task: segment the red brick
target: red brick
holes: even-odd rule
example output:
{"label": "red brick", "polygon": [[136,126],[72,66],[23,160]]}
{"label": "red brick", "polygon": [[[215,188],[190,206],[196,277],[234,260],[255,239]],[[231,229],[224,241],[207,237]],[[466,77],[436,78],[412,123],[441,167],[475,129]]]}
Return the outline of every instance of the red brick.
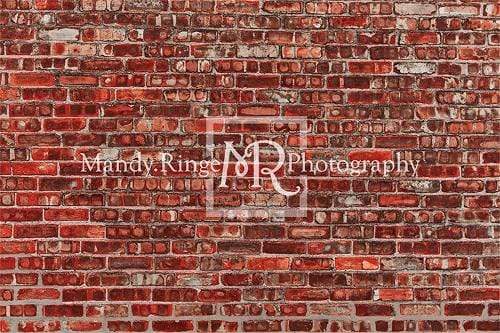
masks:
{"label": "red brick", "polygon": [[445,313],[445,315],[454,316],[481,316],[482,312],[483,312],[484,306],[483,304],[458,303],[457,303],[454,303],[450,304],[446,304],[444,309]]}
{"label": "red brick", "polygon": [[178,321],[157,321],[153,322],[152,326],[153,330],[157,331],[166,332],[175,332],[192,331],[194,327],[192,321],[186,320],[182,320]]}
{"label": "red brick", "polygon": [[405,289],[399,288],[401,289],[378,289],[378,295],[380,300],[387,301],[405,301],[412,300],[413,298],[413,293],[412,289]]}
{"label": "red brick", "polygon": [[49,87],[54,86],[55,82],[55,78],[53,74],[49,73],[12,73],[9,77],[9,83],[13,86],[25,87],[34,86],[40,86]]}
{"label": "red brick", "polygon": [[335,259],[335,266],[337,270],[377,270],[379,267],[379,263],[377,258],[371,257],[339,257]]}
{"label": "red brick", "polygon": [[254,75],[241,75],[237,77],[237,86],[245,88],[278,88],[279,84],[279,76],[266,76],[258,75],[252,76]]}
{"label": "red brick", "polygon": [[395,195],[381,195],[379,198],[379,202],[380,206],[385,207],[417,207],[419,204],[419,199],[417,195],[403,194],[399,195],[393,194]]}
{"label": "red brick", "polygon": [[390,305],[385,305],[365,304],[356,304],[356,315],[361,316],[392,316],[394,313],[393,307]]}
{"label": "red brick", "polygon": [[289,260],[286,258],[252,258],[248,260],[248,269],[255,270],[283,270],[288,269],[289,264]]}
{"label": "red brick", "polygon": [[365,151],[351,151],[349,154],[349,159],[352,160],[358,160],[379,161],[392,160],[392,151],[384,150],[369,150]]}

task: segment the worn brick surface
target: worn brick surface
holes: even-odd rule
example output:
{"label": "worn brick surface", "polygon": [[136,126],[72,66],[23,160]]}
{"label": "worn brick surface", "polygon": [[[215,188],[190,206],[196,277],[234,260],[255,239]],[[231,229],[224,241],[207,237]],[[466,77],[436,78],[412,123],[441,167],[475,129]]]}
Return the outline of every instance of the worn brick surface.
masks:
{"label": "worn brick surface", "polygon": [[[0,0],[0,331],[456,331],[496,331],[500,330],[498,221],[499,132],[498,113],[499,9],[495,1],[401,1],[135,0]],[[334,174],[309,179],[308,214],[306,218],[282,219],[266,216],[265,207],[294,207],[298,203],[276,194],[269,185],[257,194],[244,179],[231,179],[232,191],[217,193],[216,204],[221,208],[246,206],[261,208],[262,215],[250,218],[237,214],[224,218],[205,212],[205,180],[181,172],[167,175],[115,174],[104,176],[80,171],[80,153],[102,153],[112,159],[130,159],[136,150],[152,158],[167,148],[182,156],[201,157],[205,142],[205,117],[272,116],[307,116],[309,154],[386,161],[399,152],[406,159],[421,160],[417,176],[364,174],[356,176]],[[228,138],[243,143],[257,136],[271,137],[292,148],[301,142],[288,126],[232,126],[214,138],[219,145]]]}

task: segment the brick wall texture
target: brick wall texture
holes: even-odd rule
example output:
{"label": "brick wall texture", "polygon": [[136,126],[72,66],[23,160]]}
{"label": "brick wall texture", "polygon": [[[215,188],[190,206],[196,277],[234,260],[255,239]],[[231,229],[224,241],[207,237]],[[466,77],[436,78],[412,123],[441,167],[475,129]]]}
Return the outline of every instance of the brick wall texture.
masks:
{"label": "brick wall texture", "polygon": [[[500,330],[498,228],[499,125],[498,118],[499,5],[493,1],[407,1],[127,0],[0,0],[0,331],[62,331],[496,331]],[[215,202],[220,209],[254,207],[261,215],[206,213],[206,180],[191,174],[94,173],[81,171],[81,152],[93,157],[99,152],[112,159],[131,159],[137,151],[151,158],[166,150],[182,156],[201,158],[206,144],[205,117],[238,117],[272,119],[283,115],[308,117],[308,155],[377,160],[391,159],[398,152],[404,159],[420,161],[416,176],[394,173],[385,177],[375,173],[359,175],[329,174],[322,178],[308,178],[308,216],[301,218],[280,218],[266,213],[266,207],[294,208],[298,202],[276,193],[267,178],[264,188],[252,191],[248,179],[231,177],[229,190],[217,192]],[[261,137],[276,139],[289,149],[300,142],[293,126],[271,124],[267,126],[228,126],[214,138],[218,147],[229,137],[241,145]]]}

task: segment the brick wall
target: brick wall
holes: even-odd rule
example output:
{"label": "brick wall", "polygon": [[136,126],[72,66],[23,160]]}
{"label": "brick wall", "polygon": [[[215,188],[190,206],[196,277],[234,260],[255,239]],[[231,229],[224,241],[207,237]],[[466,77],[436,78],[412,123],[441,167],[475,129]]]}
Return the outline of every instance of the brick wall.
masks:
{"label": "brick wall", "polygon": [[[498,6],[492,1],[453,1],[405,2],[218,0],[195,1],[133,0],[0,0],[0,330],[5,331],[218,331],[386,331],[499,330],[498,247],[498,108]],[[223,217],[204,211],[205,181],[192,175],[95,174],[80,171],[82,153],[129,159],[136,150],[151,158],[166,149],[181,155],[200,157],[205,145],[205,117],[257,116],[264,119],[282,115],[308,117],[308,154],[380,160],[400,152],[405,159],[421,161],[416,178],[394,173],[387,177],[369,173],[356,177],[336,174],[309,180],[307,218],[273,218],[265,214],[266,206],[295,207],[295,201],[275,194],[271,186],[252,192],[246,179],[231,179],[231,189],[217,194],[217,206],[260,208],[261,216],[247,217],[241,213]],[[216,137],[218,144],[230,137],[244,144],[260,136],[279,140],[290,148],[299,142],[291,127],[260,127],[237,126]]]}

